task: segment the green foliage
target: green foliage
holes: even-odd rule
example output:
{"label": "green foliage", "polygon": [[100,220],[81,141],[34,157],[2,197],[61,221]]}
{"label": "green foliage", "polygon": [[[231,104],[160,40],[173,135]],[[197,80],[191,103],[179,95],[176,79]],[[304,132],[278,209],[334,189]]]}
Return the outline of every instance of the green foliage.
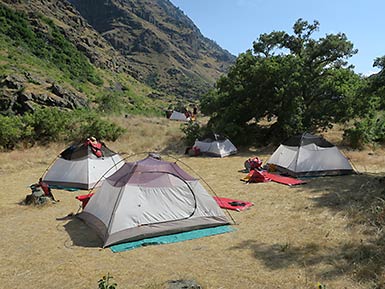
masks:
{"label": "green foliage", "polygon": [[102,140],[115,141],[123,134],[125,130],[115,124],[103,119],[96,112],[82,111],[65,111],[55,108],[37,109],[34,113],[29,113],[23,116],[4,116],[0,115],[0,148],[7,150],[15,148],[19,143],[26,142],[33,144],[37,142],[43,144],[58,141],[67,141],[84,140],[85,137],[92,135]]}
{"label": "green foliage", "polygon": [[[239,55],[235,63],[230,69],[228,73],[217,81],[216,89],[202,99],[201,106],[202,112],[210,116],[209,126],[212,130],[226,134],[239,144],[245,142],[250,131],[255,131],[255,127],[265,134],[263,138],[270,139],[277,138],[282,139],[296,133],[329,129],[333,123],[344,122],[355,115],[355,104],[356,90],[361,84],[362,79],[354,73],[344,60],[357,52],[343,33],[327,35],[319,39],[312,39],[312,35],[318,28],[319,24],[316,20],[311,24],[300,19],[293,25],[294,34],[290,35],[285,32],[273,32],[269,34],[262,34],[254,44],[253,49]],[[268,130],[264,129],[260,124],[261,119],[270,121],[270,126]]]}
{"label": "green foliage", "polygon": [[31,53],[39,58],[44,60],[55,66],[73,80],[80,82],[88,81],[96,85],[100,85],[103,83],[101,78],[97,74],[95,70],[88,60],[86,56],[81,53],[73,44],[66,39],[61,29],[54,24],[53,21],[43,16],[37,17],[37,21],[40,21],[40,29],[33,29],[29,22],[28,16],[24,13],[16,12],[0,4],[0,33],[6,35],[10,39],[13,46],[22,48],[27,52]]}
{"label": "green foliage", "polygon": [[155,72],[151,72],[153,73],[150,73],[147,77],[145,81],[150,87],[156,88],[157,86],[158,79],[159,77],[157,73]]}
{"label": "green foliage", "polygon": [[[96,113],[90,113],[85,115],[82,119],[82,123],[79,128],[78,135],[83,136],[88,136],[92,135],[99,139],[103,139],[111,141],[115,141],[126,131],[117,125],[106,120],[101,119]],[[75,138],[75,135],[72,136]]]}
{"label": "green foliage", "polygon": [[354,148],[362,149],[366,144],[373,143],[385,143],[385,118],[384,114],[371,114],[355,122],[353,127],[345,130],[344,135],[344,139]]}
{"label": "green foliage", "polygon": [[22,117],[23,123],[28,127],[32,129],[33,133],[30,135],[31,141],[38,141],[44,143],[51,142],[56,140],[65,138],[66,133],[66,129],[68,125],[71,120],[70,112],[61,111],[58,109],[55,108],[51,109],[39,109],[34,112],[36,113],[28,113]]}
{"label": "green foliage", "polygon": [[380,110],[382,107],[383,98],[379,96],[377,91],[373,87],[374,80],[369,78],[362,81],[360,86],[356,88],[356,97],[351,107],[356,114],[354,126],[344,130],[344,140],[354,148],[364,148],[365,145],[376,142],[385,142],[385,120],[384,113]]}
{"label": "green foliage", "polygon": [[15,117],[5,116],[0,115],[0,147],[7,150],[12,149],[13,149],[18,141],[22,138],[23,134],[23,124],[20,118],[19,117]]}
{"label": "green foliage", "polygon": [[103,95],[97,98],[96,101],[99,104],[98,109],[100,112],[118,114],[125,110],[125,101],[124,97],[120,94],[103,94]]}
{"label": "green foliage", "polygon": [[351,147],[356,148],[363,149],[364,145],[370,142],[372,138],[372,129],[371,129],[373,125],[372,121],[369,119],[365,119],[360,121],[355,122],[354,127],[352,128],[346,129],[344,132],[344,139],[348,142]]}
{"label": "green foliage", "polygon": [[191,146],[194,144],[195,140],[201,136],[201,130],[200,126],[197,122],[189,121],[191,122],[181,124],[181,131],[185,134],[184,139],[184,141],[187,146]]}
{"label": "green foliage", "polygon": [[103,276],[98,282],[98,288],[101,289],[116,289],[117,287],[117,283],[113,282],[111,284],[111,279],[113,279],[113,278],[108,272],[107,276]]}
{"label": "green foliage", "polygon": [[380,108],[385,111],[385,56],[383,56],[375,59],[373,66],[379,68],[380,70],[379,72],[375,74],[370,76],[368,79],[368,93],[372,94],[376,96],[381,100],[380,103]]}
{"label": "green foliage", "polygon": [[103,114],[114,115],[119,115],[123,113],[129,114],[146,115],[156,115],[161,116],[162,112],[160,109],[160,104],[155,101],[150,101],[140,96],[136,95],[127,89],[126,91],[122,92],[113,92],[105,93],[95,99],[95,101],[98,105],[97,110]]}

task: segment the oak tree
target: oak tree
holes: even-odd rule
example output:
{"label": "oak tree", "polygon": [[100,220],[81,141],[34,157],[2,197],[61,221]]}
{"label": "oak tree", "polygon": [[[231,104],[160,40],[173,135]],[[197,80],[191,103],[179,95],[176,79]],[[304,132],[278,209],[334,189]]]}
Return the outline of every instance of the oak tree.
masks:
{"label": "oak tree", "polygon": [[360,84],[360,77],[354,73],[353,67],[348,65],[347,60],[357,52],[344,33],[328,34],[318,39],[313,38],[314,33],[318,30],[319,26],[318,20],[312,23],[299,19],[293,26],[293,35],[282,31],[275,31],[268,34],[261,34],[253,44],[253,48],[239,55],[227,74],[223,76],[217,81],[215,89],[202,99],[201,106],[202,112],[210,116],[208,128],[221,132],[231,137],[239,143],[250,143],[250,133],[254,134],[259,131],[261,137],[267,140],[274,138],[280,140],[293,134],[306,131],[313,132],[317,130],[330,128],[334,123],[346,121],[353,115],[354,111],[353,107],[356,89]]}

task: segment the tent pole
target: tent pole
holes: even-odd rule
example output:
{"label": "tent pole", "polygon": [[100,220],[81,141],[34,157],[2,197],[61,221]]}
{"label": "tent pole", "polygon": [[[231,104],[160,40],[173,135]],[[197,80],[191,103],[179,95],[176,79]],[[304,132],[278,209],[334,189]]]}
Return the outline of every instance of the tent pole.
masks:
{"label": "tent pole", "polygon": [[[177,161],[181,162],[183,164],[195,173],[208,187],[217,198],[218,196],[214,190],[212,188],[205,180],[202,176],[201,176],[193,169],[188,165],[179,159],[170,155],[166,154],[170,157],[173,158]],[[225,209],[227,213],[231,219],[233,223],[233,225],[237,225],[237,223],[233,217],[230,213],[228,209]]]}

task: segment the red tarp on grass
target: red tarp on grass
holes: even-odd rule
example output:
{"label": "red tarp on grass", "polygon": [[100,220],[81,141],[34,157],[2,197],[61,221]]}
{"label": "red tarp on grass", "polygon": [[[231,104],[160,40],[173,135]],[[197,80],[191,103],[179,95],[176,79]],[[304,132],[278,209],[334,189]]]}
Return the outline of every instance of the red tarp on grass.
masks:
{"label": "red tarp on grass", "polygon": [[215,197],[213,197],[217,203],[221,208],[239,211],[242,211],[254,205],[252,202],[248,202],[239,200],[213,196]]}
{"label": "red tarp on grass", "polygon": [[272,181],[279,183],[285,184],[290,186],[302,184],[306,183],[305,181],[293,178],[270,173],[266,171],[261,172],[264,176]]}

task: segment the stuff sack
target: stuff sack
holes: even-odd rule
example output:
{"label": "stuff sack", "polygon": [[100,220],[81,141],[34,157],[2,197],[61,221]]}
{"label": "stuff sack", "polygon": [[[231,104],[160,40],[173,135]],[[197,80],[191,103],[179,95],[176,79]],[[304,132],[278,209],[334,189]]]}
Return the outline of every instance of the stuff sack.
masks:
{"label": "stuff sack", "polygon": [[245,169],[249,172],[252,170],[257,170],[261,168],[262,166],[262,160],[261,160],[257,157],[252,157],[245,161],[244,165]]}

